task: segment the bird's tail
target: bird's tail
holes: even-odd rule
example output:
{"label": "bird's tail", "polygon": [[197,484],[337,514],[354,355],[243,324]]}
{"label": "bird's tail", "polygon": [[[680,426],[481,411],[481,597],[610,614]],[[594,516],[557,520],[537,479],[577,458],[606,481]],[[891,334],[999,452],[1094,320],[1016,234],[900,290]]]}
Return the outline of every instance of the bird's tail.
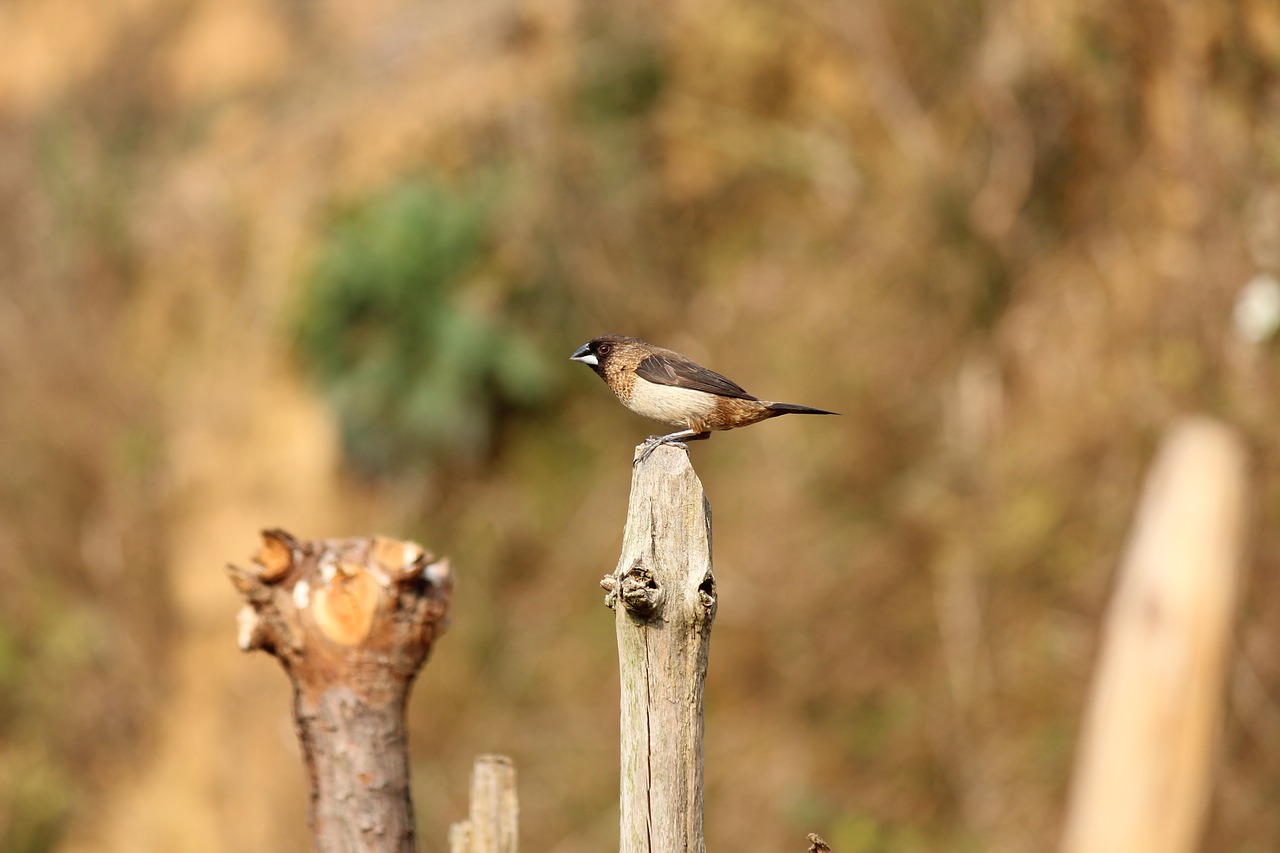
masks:
{"label": "bird's tail", "polygon": [[768,402],[765,407],[770,411],[779,414],[804,414],[827,415],[838,415],[839,413],[802,405],[776,402]]}

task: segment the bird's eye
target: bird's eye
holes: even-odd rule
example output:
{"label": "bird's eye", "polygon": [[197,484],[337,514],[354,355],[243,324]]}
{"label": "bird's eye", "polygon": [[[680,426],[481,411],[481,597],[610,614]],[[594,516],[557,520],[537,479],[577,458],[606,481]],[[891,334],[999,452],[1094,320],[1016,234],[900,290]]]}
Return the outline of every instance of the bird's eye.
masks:
{"label": "bird's eye", "polygon": [[602,355],[606,355],[612,350],[611,344],[606,343],[598,344],[597,350],[598,354]]}

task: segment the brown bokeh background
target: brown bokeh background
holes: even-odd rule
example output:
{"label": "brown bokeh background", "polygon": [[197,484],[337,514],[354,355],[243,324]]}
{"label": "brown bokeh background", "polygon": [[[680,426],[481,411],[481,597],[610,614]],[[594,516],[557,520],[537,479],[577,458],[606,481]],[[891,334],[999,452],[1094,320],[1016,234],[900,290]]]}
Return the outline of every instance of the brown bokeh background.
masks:
{"label": "brown bokeh background", "polygon": [[[1161,429],[1181,412],[1209,411],[1240,427],[1250,446],[1257,501],[1205,850],[1263,851],[1280,847],[1280,606],[1277,590],[1277,344],[1232,319],[1246,281],[1280,271],[1280,8],[1271,2],[996,0],[673,0],[663,3],[220,0],[9,0],[0,9],[0,843],[4,851],[262,851],[306,848],[305,788],[289,720],[288,683],[271,660],[235,651],[235,596],[221,568],[253,553],[259,528],[279,525],[302,537],[381,533],[414,538],[453,559],[460,580],[452,626],[419,680],[409,714],[422,850],[444,850],[447,823],[464,815],[471,756],[497,750],[518,761],[524,849],[561,853],[616,847],[617,681],[612,619],[596,583],[618,556],[632,446],[651,431],[567,355],[597,332],[633,333],[686,353],[763,396],[841,410],[843,419],[785,418],[691,448],[714,509],[719,603],[707,698],[707,838],[714,850],[799,850],[815,829],[839,851],[1042,851],[1055,842],[1100,621],[1142,474]],[[385,268],[405,284],[378,308],[359,302]],[[445,260],[415,266],[426,243]]]}

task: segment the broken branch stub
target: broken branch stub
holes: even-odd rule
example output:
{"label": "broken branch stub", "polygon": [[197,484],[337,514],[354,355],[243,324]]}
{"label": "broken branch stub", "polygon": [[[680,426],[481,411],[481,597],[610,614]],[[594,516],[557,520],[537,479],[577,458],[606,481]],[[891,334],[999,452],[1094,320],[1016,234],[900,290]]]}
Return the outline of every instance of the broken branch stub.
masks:
{"label": "broken branch stub", "polygon": [[831,848],[824,839],[815,833],[807,833],[807,840],[811,843],[807,853],[831,853]]}
{"label": "broken branch stub", "polygon": [[414,835],[404,712],[412,682],[446,624],[453,583],[450,567],[417,544],[378,537],[300,541],[282,530],[267,530],[252,568],[227,567],[232,581],[247,602],[238,617],[240,649],[265,651],[277,657],[294,685],[294,717],[311,784],[311,823],[317,851],[413,851]]}

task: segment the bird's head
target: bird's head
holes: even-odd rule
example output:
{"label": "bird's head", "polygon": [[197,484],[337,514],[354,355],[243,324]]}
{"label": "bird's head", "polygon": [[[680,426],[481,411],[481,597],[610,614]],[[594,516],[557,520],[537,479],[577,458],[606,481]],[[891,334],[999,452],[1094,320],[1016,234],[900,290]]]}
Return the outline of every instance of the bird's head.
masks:
{"label": "bird's head", "polygon": [[618,348],[627,344],[632,339],[616,335],[605,335],[593,339],[582,346],[572,354],[571,359],[588,365],[597,373],[603,376],[605,366]]}

